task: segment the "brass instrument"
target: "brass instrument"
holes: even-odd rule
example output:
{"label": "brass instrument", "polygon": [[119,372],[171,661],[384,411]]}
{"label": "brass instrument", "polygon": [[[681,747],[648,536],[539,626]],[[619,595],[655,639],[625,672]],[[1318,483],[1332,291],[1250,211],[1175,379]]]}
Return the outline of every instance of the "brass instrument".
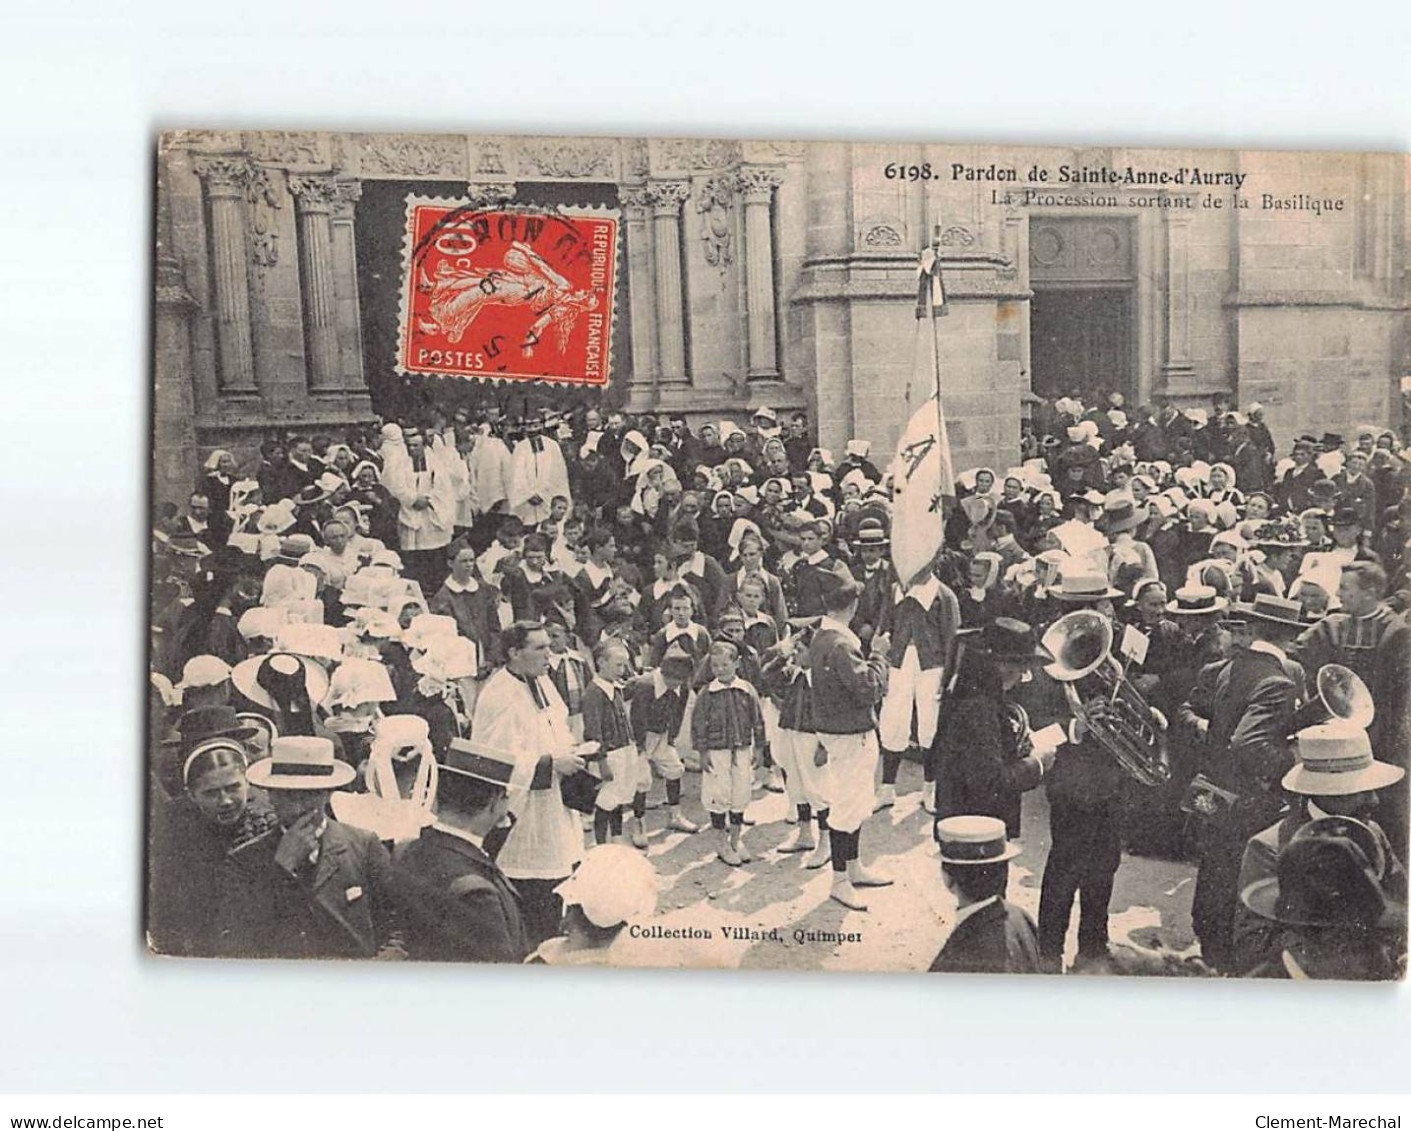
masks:
{"label": "brass instrument", "polygon": [[[1110,621],[1101,614],[1084,608],[1061,617],[1045,633],[1040,644],[1055,658],[1044,670],[1064,686],[1064,694],[1074,715],[1131,778],[1146,786],[1161,786],[1170,780],[1171,773],[1166,741],[1166,721],[1127,680],[1123,664],[1113,655],[1114,630]],[[1106,710],[1095,714],[1088,706],[1101,698]]]}
{"label": "brass instrument", "polygon": [[1315,680],[1317,703],[1324,713],[1321,721],[1336,719],[1348,722],[1364,729],[1370,727],[1375,715],[1375,706],[1370,692],[1364,681],[1350,668],[1334,663],[1324,664],[1318,671]]}
{"label": "brass instrument", "polygon": [[1024,707],[1018,703],[1006,702],[1004,706],[1004,724],[1014,736],[1018,759],[1022,760],[1033,752],[1033,743],[1029,717]]}

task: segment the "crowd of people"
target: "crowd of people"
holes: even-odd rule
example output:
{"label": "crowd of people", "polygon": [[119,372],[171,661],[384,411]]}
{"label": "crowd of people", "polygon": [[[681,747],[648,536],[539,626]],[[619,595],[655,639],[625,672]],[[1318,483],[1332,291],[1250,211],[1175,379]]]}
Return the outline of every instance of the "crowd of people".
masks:
{"label": "crowd of people", "polygon": [[[869,818],[896,803],[902,766],[917,763],[940,868],[960,911],[933,970],[1061,971],[1076,901],[1079,969],[1114,969],[1108,906],[1125,851],[1191,861],[1198,972],[1235,976],[1385,978],[1404,967],[1411,582],[1407,580],[1410,457],[1393,431],[1362,426],[1353,437],[1298,435],[1281,457],[1257,404],[1180,408],[1164,400],[1129,412],[1116,393],[1096,407],[1074,395],[1035,405],[1015,467],[963,470],[936,555],[916,577],[897,577],[890,555],[893,480],[859,438],[836,454],[816,446],[808,418],[760,409],[746,424],[588,408],[507,417],[499,407],[426,407],[397,422],[268,439],[257,456],[212,451],[186,505],[154,520],[149,931],[167,953],[569,962],[607,960],[657,907],[648,847],[662,837],[706,837],[725,866],[750,868],[753,799],[783,792],[792,829],[777,850],[831,873],[830,898],[866,913],[869,889],[893,882],[863,852]],[[1028,792],[1046,790],[1050,838],[1036,923],[1005,899]],[[1111,749],[1130,711],[1156,777],[1138,782]]]}

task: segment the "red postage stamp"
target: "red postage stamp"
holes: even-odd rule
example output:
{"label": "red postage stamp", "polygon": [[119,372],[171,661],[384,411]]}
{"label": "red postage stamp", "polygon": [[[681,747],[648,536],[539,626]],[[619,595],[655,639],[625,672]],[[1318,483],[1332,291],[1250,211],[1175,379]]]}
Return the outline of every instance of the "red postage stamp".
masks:
{"label": "red postage stamp", "polygon": [[412,196],[407,200],[398,360],[399,373],[539,381],[604,387],[609,381],[620,222],[614,211],[594,208],[538,210],[504,207],[486,210],[462,201]]}

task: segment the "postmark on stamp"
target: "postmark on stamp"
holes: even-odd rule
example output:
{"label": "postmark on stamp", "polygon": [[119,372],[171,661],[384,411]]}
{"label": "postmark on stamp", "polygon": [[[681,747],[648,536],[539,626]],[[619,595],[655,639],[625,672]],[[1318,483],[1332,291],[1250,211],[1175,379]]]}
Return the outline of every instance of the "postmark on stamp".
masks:
{"label": "postmark on stamp", "polygon": [[620,221],[616,211],[598,208],[560,208],[549,210],[509,207],[484,209],[465,200],[411,196],[407,198],[397,367],[400,374],[538,381],[604,387],[610,376]]}

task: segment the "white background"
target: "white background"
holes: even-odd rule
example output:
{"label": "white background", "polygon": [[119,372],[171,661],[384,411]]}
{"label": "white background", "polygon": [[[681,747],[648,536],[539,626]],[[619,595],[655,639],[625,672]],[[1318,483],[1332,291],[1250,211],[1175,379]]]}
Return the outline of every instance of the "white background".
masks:
{"label": "white background", "polygon": [[204,964],[146,960],[139,951],[140,789],[152,137],[159,127],[215,126],[846,138],[1407,150],[1411,124],[1411,16],[1405,3],[1064,5],[847,3],[451,3],[65,3],[7,0],[0,8],[0,356],[3,385],[0,720],[0,1091],[656,1089],[1386,1090],[1405,1083],[1411,1012],[1405,989],[1067,979],[981,981],[912,977]]}

